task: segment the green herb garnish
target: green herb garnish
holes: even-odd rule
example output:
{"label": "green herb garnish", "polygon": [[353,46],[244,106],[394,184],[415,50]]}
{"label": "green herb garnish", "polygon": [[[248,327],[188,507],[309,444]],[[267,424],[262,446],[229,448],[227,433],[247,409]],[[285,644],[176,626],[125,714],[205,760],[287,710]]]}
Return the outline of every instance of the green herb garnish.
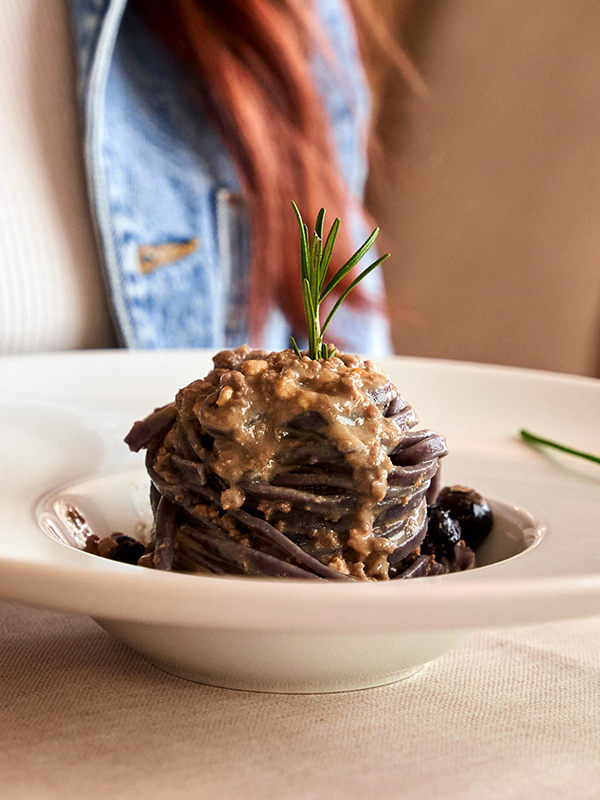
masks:
{"label": "green herb garnish", "polygon": [[526,443],[530,445],[541,445],[553,448],[566,453],[600,464],[600,457],[592,454],[569,447],[548,439],[541,437],[526,430],[522,429],[520,432],[521,439]]}
{"label": "green herb garnish", "polygon": [[[388,258],[390,254],[385,254],[361,272],[343,292],[336,301],[322,326],[320,325],[319,312],[321,303],[348,273],[354,268],[373,245],[379,232],[379,227],[375,229],[359,249],[352,256],[333,276],[324,287],[325,281],[341,219],[335,218],[323,245],[325,209],[321,208],[317,217],[314,233],[310,239],[308,227],[304,222],[296,204],[292,200],[292,205],[297,217],[301,235],[301,271],[303,300],[307,327],[309,356],[314,359],[326,360],[335,354],[335,348],[330,348],[323,340],[323,336],[336,311],[347,296],[363,278]],[[295,340],[291,337],[292,348],[298,357],[302,357]]]}

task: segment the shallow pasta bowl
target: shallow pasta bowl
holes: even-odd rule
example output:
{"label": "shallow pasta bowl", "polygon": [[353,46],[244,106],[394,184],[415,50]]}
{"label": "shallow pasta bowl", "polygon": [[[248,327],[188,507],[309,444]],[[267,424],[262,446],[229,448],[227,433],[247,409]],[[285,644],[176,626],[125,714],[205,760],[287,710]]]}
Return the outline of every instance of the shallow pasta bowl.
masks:
{"label": "shallow pasta bowl", "polygon": [[426,426],[446,434],[451,454],[443,462],[443,483],[469,484],[493,500],[497,524],[479,555],[482,568],[461,574],[373,584],[338,584],[166,574],[105,560],[77,550],[82,523],[101,535],[117,530],[130,534],[147,519],[147,483],[139,456],[129,453],[122,440],[132,421],[171,400],[177,389],[210,370],[210,354],[202,351],[136,353],[119,351],[7,358],[0,365],[0,487],[0,597],[33,605],[90,615],[109,631],[164,669],[187,678],[222,686],[266,691],[317,692],[361,688],[398,680],[455,645],[471,631],[499,625],[528,624],[600,612],[600,469],[528,450],[516,437],[522,426],[600,453],[600,381],[538,372],[428,360],[394,358],[381,363]]}

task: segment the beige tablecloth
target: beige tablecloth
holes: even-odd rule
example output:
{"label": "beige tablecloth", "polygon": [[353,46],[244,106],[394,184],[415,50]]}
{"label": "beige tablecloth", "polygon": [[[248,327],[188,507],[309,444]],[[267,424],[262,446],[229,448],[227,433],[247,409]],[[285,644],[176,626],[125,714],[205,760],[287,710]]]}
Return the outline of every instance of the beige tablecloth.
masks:
{"label": "beige tablecloth", "polygon": [[201,686],[164,674],[117,642],[88,619],[0,604],[0,797],[12,800],[43,798],[145,798],[401,798],[538,799],[600,797],[600,618],[480,634],[406,681],[386,687],[350,693],[315,696],[254,694]]}

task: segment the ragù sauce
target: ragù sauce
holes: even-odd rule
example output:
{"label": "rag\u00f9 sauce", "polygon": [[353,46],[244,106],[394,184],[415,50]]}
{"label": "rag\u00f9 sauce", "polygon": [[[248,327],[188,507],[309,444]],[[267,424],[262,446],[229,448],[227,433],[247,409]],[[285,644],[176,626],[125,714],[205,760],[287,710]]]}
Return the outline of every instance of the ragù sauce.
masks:
{"label": "rag\u00f9 sauce", "polygon": [[[353,498],[352,508],[336,509],[330,501],[320,514],[323,522],[312,533],[315,552],[331,551],[327,565],[337,571],[364,580],[386,580],[388,576],[388,556],[396,546],[390,539],[372,533],[376,512],[389,489],[388,476],[394,468],[389,455],[418,420],[413,410],[400,396],[387,375],[371,361],[353,355],[337,354],[324,361],[298,356],[290,350],[270,353],[245,346],[215,354],[213,371],[179,391],[176,399],[177,421],[153,456],[154,468],[166,483],[178,481],[171,462],[183,429],[201,462],[219,478],[220,505],[211,515],[238,542],[251,544],[251,538],[234,523],[230,513],[245,506],[248,488],[273,481],[285,484],[281,476],[298,471],[298,464],[310,476],[312,462],[317,473],[323,472],[323,453],[329,453],[334,462],[338,482]],[[266,499],[254,510],[280,530],[293,530],[295,508],[284,500]],[[424,502],[415,509],[407,525],[422,526],[426,509]],[[304,505],[307,513],[319,513],[318,495]],[[342,531],[339,524],[341,518],[348,521]],[[404,413],[387,414],[391,407]]]}

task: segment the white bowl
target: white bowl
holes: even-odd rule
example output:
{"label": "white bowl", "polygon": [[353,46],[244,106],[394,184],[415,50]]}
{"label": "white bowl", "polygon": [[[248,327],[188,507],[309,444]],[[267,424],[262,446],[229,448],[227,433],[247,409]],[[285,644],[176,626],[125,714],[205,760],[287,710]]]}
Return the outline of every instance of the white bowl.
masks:
{"label": "white bowl", "polygon": [[[371,631],[369,625],[358,623],[354,632],[345,625],[342,634],[331,630],[303,631],[277,630],[245,629],[247,621],[244,607],[240,604],[238,627],[217,630],[196,624],[158,624],[94,616],[105,630],[135,649],[157,666],[173,674],[195,681],[224,687],[260,691],[295,692],[328,692],[371,687],[399,680],[449,649],[465,636],[465,631],[455,630],[397,633]],[[97,476],[50,493],[39,504],[36,515],[41,528],[52,538],[69,547],[81,548],[90,532],[105,537],[117,530],[142,540],[151,523],[151,511],[147,498],[149,481],[144,470],[136,470],[105,476]],[[492,531],[478,551],[478,562],[484,570],[503,560],[523,556],[541,541],[545,528],[522,509],[491,501],[495,521]],[[221,578],[193,576],[192,580],[214,583],[218,592],[223,581],[236,584],[254,582],[258,579]],[[312,586],[308,599],[311,606],[317,597]],[[302,591],[305,582],[285,581],[292,584]],[[173,574],[170,580],[181,580],[182,574]],[[272,579],[262,581],[268,591]],[[85,554],[87,558],[103,561],[100,557]],[[459,575],[442,577],[456,580]],[[142,570],[132,565],[130,570]]]}
{"label": "white bowl", "polygon": [[206,577],[158,572],[101,559],[64,544],[77,534],[61,517],[61,502],[76,505],[95,532],[129,531],[148,514],[142,457],[128,452],[122,440],[132,421],[171,399],[178,388],[210,369],[209,355],[201,352],[135,353],[121,351],[5,359],[0,365],[0,487],[0,597],[28,604],[91,615],[105,628],[169,672],[216,685],[265,691],[316,692],[361,688],[397,680],[448,649],[471,631],[498,625],[523,624],[600,613],[600,469],[566,459],[536,453],[518,442],[517,429],[526,427],[584,449],[600,452],[600,382],[528,371],[412,359],[391,359],[383,364],[405,397],[414,405],[424,426],[439,430],[449,438],[450,454],[443,462],[443,483],[469,484],[493,499],[497,523],[479,558],[489,565],[461,574],[373,584],[348,584]]}

